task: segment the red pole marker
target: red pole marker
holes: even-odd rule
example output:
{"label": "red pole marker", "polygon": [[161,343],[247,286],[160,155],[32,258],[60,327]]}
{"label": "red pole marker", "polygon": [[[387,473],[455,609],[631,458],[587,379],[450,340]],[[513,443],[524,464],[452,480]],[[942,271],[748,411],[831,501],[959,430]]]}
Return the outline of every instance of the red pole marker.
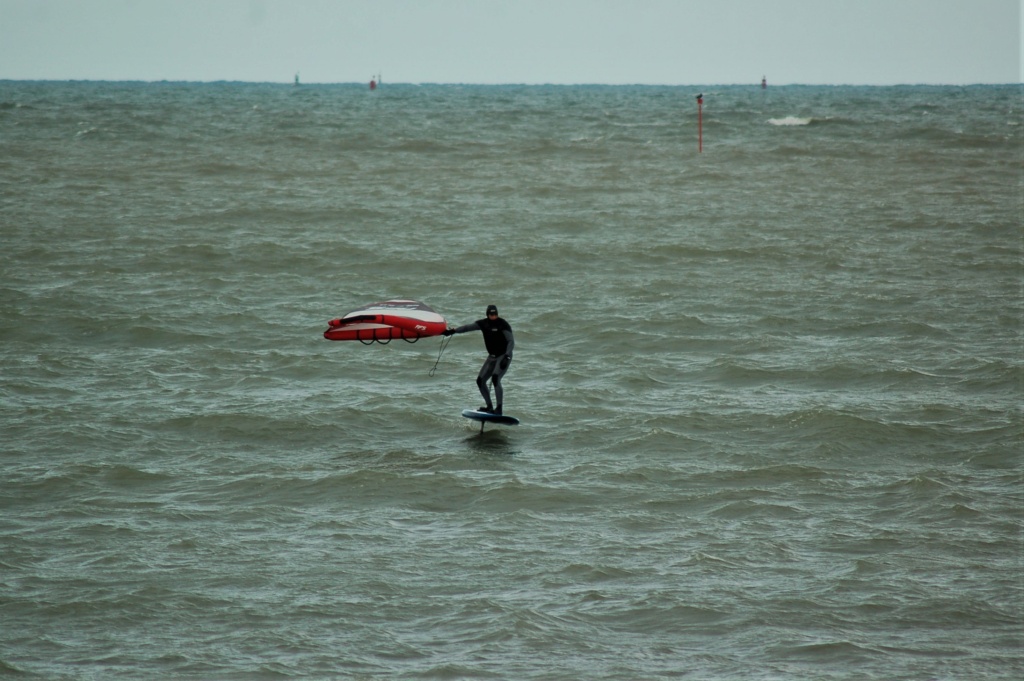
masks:
{"label": "red pole marker", "polygon": [[697,95],[696,99],[698,104],[698,133],[699,153],[702,153],[702,98],[703,96],[702,93]]}

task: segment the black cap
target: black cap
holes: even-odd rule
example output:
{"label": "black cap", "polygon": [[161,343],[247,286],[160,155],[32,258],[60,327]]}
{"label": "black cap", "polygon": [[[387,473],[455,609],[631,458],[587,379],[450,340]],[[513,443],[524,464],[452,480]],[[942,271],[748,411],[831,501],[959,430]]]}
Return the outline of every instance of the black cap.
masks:
{"label": "black cap", "polygon": [[488,305],[486,309],[486,314],[489,315],[493,313],[494,314],[498,314],[498,310],[496,306],[492,304],[493,305]]}

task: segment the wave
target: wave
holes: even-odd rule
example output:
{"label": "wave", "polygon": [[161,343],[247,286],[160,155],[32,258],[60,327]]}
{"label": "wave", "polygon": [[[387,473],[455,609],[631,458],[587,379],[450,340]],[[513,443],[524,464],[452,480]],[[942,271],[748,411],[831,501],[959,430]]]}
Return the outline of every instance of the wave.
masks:
{"label": "wave", "polygon": [[811,124],[814,120],[813,118],[805,117],[788,116],[784,118],[774,118],[767,121],[770,125],[787,127],[792,126],[806,126]]}
{"label": "wave", "polygon": [[767,124],[778,127],[793,127],[814,126],[827,124],[830,125],[851,125],[856,124],[855,120],[851,118],[839,116],[801,116],[792,115],[788,116],[768,119]]}

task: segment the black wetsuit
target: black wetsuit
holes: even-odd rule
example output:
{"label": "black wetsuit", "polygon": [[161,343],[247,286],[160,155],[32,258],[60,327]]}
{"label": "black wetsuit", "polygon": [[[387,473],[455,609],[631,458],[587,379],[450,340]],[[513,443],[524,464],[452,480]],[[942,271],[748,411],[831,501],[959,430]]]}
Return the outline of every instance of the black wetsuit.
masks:
{"label": "black wetsuit", "polygon": [[[497,316],[494,320],[487,318],[453,329],[455,334],[478,330],[482,331],[488,355],[477,377],[477,385],[485,401],[487,410],[494,410],[499,414],[503,404],[503,391],[500,379],[507,371],[512,360],[512,355],[515,343],[511,327],[504,319]],[[489,387],[486,383],[489,379],[494,386],[496,409],[492,406]]]}

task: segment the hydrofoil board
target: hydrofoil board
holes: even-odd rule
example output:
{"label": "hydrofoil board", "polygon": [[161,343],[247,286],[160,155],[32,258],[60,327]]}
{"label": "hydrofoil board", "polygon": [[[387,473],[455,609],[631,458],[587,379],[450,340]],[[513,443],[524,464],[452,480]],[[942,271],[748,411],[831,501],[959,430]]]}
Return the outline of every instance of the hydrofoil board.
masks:
{"label": "hydrofoil board", "polygon": [[500,415],[472,409],[463,409],[462,416],[473,420],[481,422],[481,432],[485,423],[493,423],[505,425],[517,425],[521,422],[517,418],[506,415]]}

